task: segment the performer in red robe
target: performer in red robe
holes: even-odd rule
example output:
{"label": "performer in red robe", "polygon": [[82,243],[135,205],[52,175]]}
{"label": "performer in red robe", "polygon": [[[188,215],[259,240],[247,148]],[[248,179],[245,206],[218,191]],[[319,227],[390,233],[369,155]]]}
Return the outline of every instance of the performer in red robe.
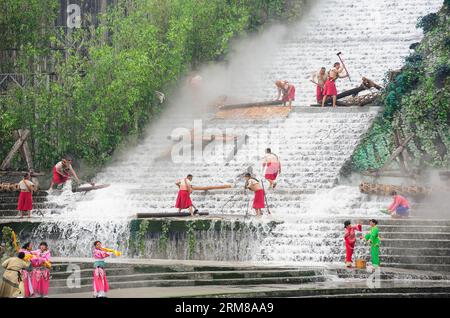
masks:
{"label": "performer in red robe", "polygon": [[276,80],[275,84],[277,88],[278,95],[277,98],[279,101],[281,96],[281,100],[286,107],[286,103],[288,103],[288,107],[292,108],[292,101],[295,101],[295,86],[287,81]]}
{"label": "performer in red robe", "polygon": [[339,62],[336,62],[331,70],[329,71],[329,75],[327,80],[325,83],[323,91],[322,107],[324,107],[328,97],[332,97],[332,102],[333,100],[332,106],[336,108],[337,92],[336,85],[335,83],[338,78],[343,78],[348,77],[348,74],[345,74],[345,69],[341,66]]}
{"label": "performer in red robe", "polygon": [[263,169],[265,169],[265,175],[266,181],[267,179],[270,184],[270,188],[275,188],[277,184],[276,180],[278,175],[281,173],[281,164],[277,155],[273,153],[272,153],[270,148],[266,148],[266,154],[263,160]]}
{"label": "performer in red robe", "polygon": [[33,204],[32,193],[34,190],[34,184],[30,181],[31,175],[28,173],[26,173],[22,181],[19,182],[20,195],[19,196],[17,210],[21,212],[21,217],[22,219],[26,211],[27,213],[28,211],[28,217],[32,216],[31,215],[31,211],[33,208]]}
{"label": "performer in red robe", "polygon": [[316,86],[316,97],[317,103],[321,104],[323,99],[323,93],[325,82],[327,81],[326,68],[322,67],[318,73],[314,73],[310,81],[317,85]]}
{"label": "performer in red robe", "polygon": [[345,233],[344,237],[346,250],[346,266],[351,268],[352,264],[352,258],[354,250],[356,239],[356,235],[355,231],[362,231],[362,227],[361,224],[357,224],[356,226],[352,226],[350,221],[345,221],[344,224],[345,229]]}
{"label": "performer in red robe", "polygon": [[257,216],[261,216],[262,215],[262,211],[261,209],[265,208],[265,195],[264,191],[261,187],[259,181],[254,178],[252,178],[250,173],[246,173],[245,176],[246,181],[245,188],[250,190],[254,192],[253,208],[254,208]]}
{"label": "performer in red robe", "polygon": [[53,171],[53,176],[51,184],[49,189],[51,190],[56,183],[56,185],[63,184],[67,181],[67,180],[73,176],[78,183],[80,183],[80,181],[77,175],[71,165],[73,159],[69,158],[64,158],[54,166]]}
{"label": "performer in red robe", "polygon": [[192,193],[192,186],[191,182],[193,178],[194,177],[190,174],[185,178],[180,179],[175,183],[179,189],[178,194],[176,201],[175,207],[178,208],[178,212],[181,212],[182,209],[188,209],[191,215],[192,216],[193,216],[195,212],[193,208],[193,204],[190,197],[190,193]]}

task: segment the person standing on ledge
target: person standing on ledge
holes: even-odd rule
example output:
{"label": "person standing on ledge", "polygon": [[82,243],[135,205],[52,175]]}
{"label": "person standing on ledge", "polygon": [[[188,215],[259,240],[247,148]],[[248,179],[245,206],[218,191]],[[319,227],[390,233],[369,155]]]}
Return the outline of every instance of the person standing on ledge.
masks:
{"label": "person standing on ledge", "polygon": [[335,83],[338,78],[343,78],[348,77],[348,74],[343,74],[345,73],[345,69],[341,66],[339,62],[336,62],[333,67],[329,72],[328,78],[324,86],[323,92],[322,107],[324,107],[328,97],[332,97],[332,107],[336,107],[337,93],[336,85]]}
{"label": "person standing on ledge", "polygon": [[54,185],[64,184],[69,178],[74,177],[76,182],[80,184],[80,180],[72,167],[71,162],[72,164],[72,159],[68,157],[67,157],[65,158],[64,158],[54,166],[53,171],[53,176],[51,184],[49,190],[53,190],[52,189]]}
{"label": "person standing on ledge", "polygon": [[327,80],[326,68],[322,67],[319,72],[313,74],[311,81],[312,82],[317,85],[316,86],[316,99],[318,104],[321,104],[323,99],[323,92],[325,83]]}
{"label": "person standing on ledge", "polygon": [[277,100],[281,100],[282,102],[285,107],[287,102],[288,103],[288,107],[292,109],[292,101],[295,101],[295,86],[287,81],[278,80],[274,83],[277,88],[278,95],[277,96]]}
{"label": "person standing on ledge", "polygon": [[400,195],[395,191],[392,191],[391,194],[394,200],[388,209],[389,212],[393,218],[405,218],[409,216],[409,210],[410,206],[408,200],[404,197]]}
{"label": "person standing on ledge", "polygon": [[369,222],[371,229],[369,233],[367,233],[363,239],[367,241],[371,246],[371,259],[373,267],[376,268],[380,266],[379,253],[380,244],[379,231],[378,226],[377,228],[378,221],[372,218]]}
{"label": "person standing on ledge", "polygon": [[176,201],[175,207],[178,208],[178,211],[180,214],[182,209],[188,209],[192,217],[197,210],[194,211],[193,203],[192,202],[190,196],[193,190],[192,189],[192,184],[191,184],[193,177],[191,174],[188,174],[186,178],[184,178],[177,180],[175,184],[176,184],[179,189],[178,194]]}
{"label": "person standing on ledge", "polygon": [[19,218],[23,218],[25,213],[28,212],[28,218],[32,217],[31,216],[31,212],[33,208],[33,203],[32,194],[34,190],[35,190],[34,185],[30,180],[31,176],[30,173],[26,173],[23,178],[24,179],[20,181],[18,185],[20,190],[20,194],[19,196],[17,210],[21,212],[21,217]]}
{"label": "person standing on ledge", "polygon": [[263,169],[265,169],[265,178],[270,184],[269,188],[275,188],[277,184],[276,180],[277,176],[281,173],[281,165],[278,157],[276,154],[272,153],[270,148],[266,148],[266,154],[263,160]]}
{"label": "person standing on ledge", "polygon": [[257,216],[262,216],[262,210],[265,206],[265,195],[264,191],[261,187],[260,182],[256,179],[252,177],[250,173],[246,173],[244,177],[246,181],[245,186],[245,188],[250,190],[254,192],[253,208],[255,209],[256,215]]}

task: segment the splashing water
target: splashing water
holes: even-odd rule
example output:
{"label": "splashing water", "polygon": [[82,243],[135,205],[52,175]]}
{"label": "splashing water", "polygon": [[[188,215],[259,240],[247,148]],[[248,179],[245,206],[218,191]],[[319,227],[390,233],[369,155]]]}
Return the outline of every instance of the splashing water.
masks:
{"label": "splashing water", "polygon": [[[151,125],[146,137],[139,145],[117,157],[116,161],[97,175],[96,183],[111,183],[111,187],[85,194],[72,192],[67,188],[60,196],[50,195],[50,202],[65,206],[58,215],[52,215],[52,221],[42,223],[33,235],[48,238],[54,253],[64,256],[90,256],[93,240],[101,240],[105,246],[121,250],[126,253],[130,219],[138,212],[173,212],[177,189],[174,185],[175,180],[189,173],[194,174],[194,185],[213,185],[233,181],[250,165],[257,169],[263,150],[269,146],[281,157],[283,168],[276,191],[268,191],[267,195],[274,218],[284,221],[258,246],[252,246],[242,258],[283,262],[312,262],[335,261],[342,256],[341,218],[367,218],[386,205],[386,201],[369,199],[352,186],[338,186],[341,168],[351,156],[361,137],[367,130],[378,111],[373,109],[323,110],[312,111],[306,107],[298,113],[293,113],[285,120],[259,122],[242,119],[236,120],[210,121],[206,124],[215,128],[235,128],[243,130],[250,139],[226,165],[219,155],[212,155],[207,161],[174,163],[169,161],[153,161],[171,145],[167,138],[176,127],[193,128],[193,119],[211,117],[187,102],[185,96],[180,92],[161,119]],[[232,92],[252,99],[265,100],[274,98],[273,81],[282,77],[297,85],[297,104],[305,106],[314,101],[314,88],[306,74],[323,66],[330,66],[336,59],[335,52],[343,49],[350,72],[357,72],[377,82],[382,81],[385,71],[400,67],[411,43],[420,40],[422,33],[414,27],[418,17],[437,9],[442,5],[442,0],[394,1],[377,1],[375,8],[372,0],[353,1],[349,0],[316,1],[311,11],[297,26],[269,30],[249,45],[234,50],[229,67],[215,66],[203,69],[202,74],[213,92]],[[244,195],[222,207],[238,189],[193,194],[193,201],[200,210],[218,214],[244,215],[246,208]],[[343,79],[338,84],[338,89],[354,88],[355,84]],[[231,246],[229,251],[219,257],[231,259],[237,250]],[[217,239],[211,234],[209,239],[219,250]],[[338,19],[328,19],[335,14],[338,7]],[[263,129],[270,129],[270,134],[259,133]],[[169,257],[186,257],[173,254]],[[369,10],[376,11],[374,16]]]}

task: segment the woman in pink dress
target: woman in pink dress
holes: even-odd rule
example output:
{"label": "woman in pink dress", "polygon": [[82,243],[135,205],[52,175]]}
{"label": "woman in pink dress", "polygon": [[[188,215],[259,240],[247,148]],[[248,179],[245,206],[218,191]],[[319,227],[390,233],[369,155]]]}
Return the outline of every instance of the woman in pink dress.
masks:
{"label": "woman in pink dress", "polygon": [[28,269],[25,269],[21,270],[21,276],[24,286],[24,293],[25,291],[24,297],[27,298],[33,296],[34,292],[32,284],[31,274],[30,273],[32,269],[31,263],[31,259],[35,256],[32,253],[32,246],[31,242],[26,242],[22,247],[19,251],[19,252],[23,252],[25,255],[24,261],[28,264],[29,264]]}
{"label": "woman in pink dress", "polygon": [[99,241],[95,241],[94,244],[93,256],[95,260],[94,265],[93,279],[94,297],[99,298],[106,298],[106,294],[109,290],[109,285],[107,280],[106,273],[104,269],[106,264],[104,259],[110,256],[111,254],[107,252],[102,249],[102,243]]}
{"label": "woman in pink dress", "polygon": [[31,261],[33,269],[31,276],[32,280],[32,285],[34,292],[37,297],[47,297],[49,288],[50,278],[50,272],[49,268],[51,267],[50,261],[51,255],[46,242],[41,242],[38,250],[30,252],[35,256]]}

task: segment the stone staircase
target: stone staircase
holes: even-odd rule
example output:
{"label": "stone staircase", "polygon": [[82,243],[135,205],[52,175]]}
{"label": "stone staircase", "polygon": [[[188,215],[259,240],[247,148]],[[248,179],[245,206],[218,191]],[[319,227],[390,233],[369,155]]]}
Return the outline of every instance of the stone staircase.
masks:
{"label": "stone staircase", "polygon": [[[17,210],[17,205],[19,194],[18,192],[0,192],[0,220],[5,219],[18,218],[20,214]],[[45,191],[39,191],[33,194],[33,206],[32,217],[42,216],[40,214],[50,214],[54,210],[62,207],[50,202],[49,202],[47,197],[48,193]]]}
{"label": "stone staircase", "polygon": [[[341,295],[346,296],[358,294],[359,297],[388,294],[403,297],[414,295],[433,295],[443,297],[448,297],[450,290],[449,276],[423,271],[415,271],[399,270],[392,268],[384,268],[377,278],[379,283],[375,288],[369,288],[367,281],[370,274],[362,270],[351,270],[328,267],[291,267],[220,264],[222,263],[206,264],[192,262],[188,265],[177,263],[165,264],[145,264],[134,261],[133,263],[122,262],[118,263],[108,263],[107,268],[108,281],[111,289],[133,289],[147,287],[185,287],[192,286],[231,287],[237,289],[232,292],[212,292],[199,291],[197,296],[218,297],[329,297]],[[53,263],[50,294],[56,296],[66,294],[86,292],[92,292],[92,262],[87,261],[70,263],[58,261]],[[69,288],[68,281],[73,281],[73,273],[71,269],[67,270],[68,264],[80,266],[80,285],[75,288]],[[407,285],[414,283],[414,288]]]}

